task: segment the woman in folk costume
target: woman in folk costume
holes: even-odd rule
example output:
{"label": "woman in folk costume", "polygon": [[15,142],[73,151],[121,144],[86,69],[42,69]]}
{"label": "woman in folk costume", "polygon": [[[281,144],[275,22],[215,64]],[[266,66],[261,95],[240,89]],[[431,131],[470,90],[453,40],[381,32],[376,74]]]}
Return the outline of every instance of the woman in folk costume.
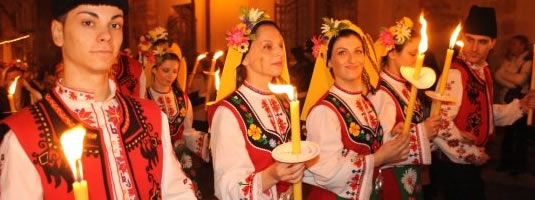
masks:
{"label": "woman in folk costume", "polygon": [[246,10],[242,9],[240,18],[242,22],[226,34],[229,48],[222,75],[220,89],[217,95],[216,103],[209,108],[209,120],[211,127],[211,146],[215,177],[215,195],[221,200],[248,199],[287,199],[291,197],[291,184],[301,181],[304,169],[304,164],[288,164],[275,161],[271,155],[271,151],[277,146],[290,140],[289,100],[274,95],[268,89],[268,83],[275,81],[289,83],[289,78],[284,47],[284,42],[277,25],[273,22],[268,20],[268,16],[257,9]]}
{"label": "woman in folk costume", "polygon": [[383,132],[375,111],[370,101],[366,98],[366,94],[374,91],[379,79],[378,66],[371,38],[358,27],[347,20],[326,20],[322,28],[322,36],[313,39],[315,44],[314,51],[316,62],[314,71],[305,103],[302,118],[306,119],[307,140],[319,144],[321,150],[318,161],[309,166],[305,174],[304,181],[315,186],[308,195],[308,199],[369,199],[378,173],[376,169],[386,163],[406,158],[408,154],[408,137],[402,137],[382,145]]}
{"label": "woman in folk costume", "polygon": [[[419,36],[416,32],[412,30],[413,22],[408,18],[404,17],[402,20],[398,21],[396,25],[382,31],[379,39],[375,44],[375,48],[379,58],[381,59],[382,71],[379,78],[381,78],[377,92],[369,97],[377,112],[384,131],[388,132],[401,126],[405,119],[405,110],[409,102],[410,84],[401,75],[400,70],[401,66],[413,66],[416,61],[416,56],[418,52]],[[382,199],[423,199],[423,195],[421,183],[421,178],[420,165],[429,165],[431,162],[431,157],[430,140],[435,137],[439,124],[439,117],[432,117],[424,120],[421,104],[416,100],[414,115],[409,132],[410,136],[409,153],[408,159],[387,166],[382,169],[384,180],[383,188],[379,193]],[[386,142],[395,138],[395,135],[385,135],[382,142]]]}
{"label": "woman in folk costume", "polygon": [[209,139],[208,134],[196,130],[192,127],[193,119],[192,105],[185,91],[186,79],[186,64],[181,61],[185,59],[181,56],[180,49],[176,43],[173,43],[170,48],[164,48],[156,47],[153,53],[155,64],[146,68],[151,71],[146,78],[150,81],[146,90],[146,97],[151,100],[155,101],[163,112],[168,116],[169,127],[171,135],[171,141],[175,148],[176,153],[184,171],[192,181],[196,192],[197,198],[201,199],[201,194],[197,186],[196,175],[196,171],[200,166],[201,162],[196,156],[207,162],[210,160],[208,146]]}

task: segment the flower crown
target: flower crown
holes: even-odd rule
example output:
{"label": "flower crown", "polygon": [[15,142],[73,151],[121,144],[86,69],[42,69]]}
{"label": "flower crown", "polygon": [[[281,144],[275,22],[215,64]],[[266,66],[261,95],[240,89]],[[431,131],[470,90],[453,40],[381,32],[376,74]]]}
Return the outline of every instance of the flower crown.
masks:
{"label": "flower crown", "polygon": [[138,46],[140,50],[150,63],[156,64],[157,63],[161,63],[163,59],[163,55],[167,53],[175,53],[174,49],[169,48],[169,45],[159,46],[154,46],[158,40],[163,40],[168,41],[168,33],[166,29],[161,27],[156,27],[148,32],[148,33],[140,38],[140,42]]}
{"label": "flower crown", "polygon": [[321,35],[316,36],[312,37],[311,41],[313,42],[313,46],[312,48],[313,54],[315,58],[320,54],[321,48],[326,48],[326,46],[329,40],[334,37],[338,35],[341,30],[348,29],[352,29],[354,25],[349,21],[347,20],[335,20],[331,18],[323,18],[324,23],[322,24],[321,29]]}
{"label": "flower crown", "polygon": [[226,33],[226,40],[228,41],[227,46],[236,49],[238,52],[243,53],[247,52],[249,48],[249,41],[255,40],[255,35],[250,33],[255,25],[262,21],[268,20],[269,16],[265,12],[258,9],[253,8],[248,10],[249,9],[242,8],[240,11],[240,19],[241,23],[236,26]]}
{"label": "flower crown", "polygon": [[389,28],[388,29],[384,28],[383,29],[380,34],[379,37],[380,44],[384,46],[386,48],[386,52],[388,52],[393,49],[396,45],[401,45],[403,44],[411,38],[411,30],[413,26],[413,24],[412,20],[406,17],[402,17],[404,18],[397,22],[396,21],[396,25]]}

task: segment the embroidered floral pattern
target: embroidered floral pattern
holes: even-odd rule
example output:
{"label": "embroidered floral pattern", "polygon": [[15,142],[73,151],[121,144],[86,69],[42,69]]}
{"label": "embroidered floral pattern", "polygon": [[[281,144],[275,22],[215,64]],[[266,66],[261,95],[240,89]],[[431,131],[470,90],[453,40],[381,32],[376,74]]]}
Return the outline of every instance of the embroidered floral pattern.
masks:
{"label": "embroidered floral pattern", "polygon": [[360,126],[356,124],[353,122],[351,122],[349,129],[349,133],[355,137],[358,137],[360,133]]}
{"label": "embroidered floral pattern", "polygon": [[248,131],[248,135],[255,140],[259,140],[262,136],[262,130],[259,128],[254,124],[250,124]]}
{"label": "embroidered floral pattern", "polygon": [[403,182],[404,189],[405,189],[407,193],[412,194],[415,190],[415,188],[417,180],[417,174],[415,170],[411,168],[410,168],[406,170],[401,179],[402,184]]}

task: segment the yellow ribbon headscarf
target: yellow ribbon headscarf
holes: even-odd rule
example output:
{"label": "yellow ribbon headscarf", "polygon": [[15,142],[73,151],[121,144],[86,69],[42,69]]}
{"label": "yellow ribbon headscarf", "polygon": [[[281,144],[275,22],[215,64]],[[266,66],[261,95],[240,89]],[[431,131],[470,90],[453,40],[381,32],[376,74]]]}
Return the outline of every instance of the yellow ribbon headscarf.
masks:
{"label": "yellow ribbon headscarf", "polygon": [[325,24],[322,28],[325,36],[329,39],[320,46],[319,53],[316,59],[313,73],[304,105],[301,117],[301,120],[306,120],[310,110],[320,99],[334,84],[334,80],[327,66],[327,45],[331,39],[337,35],[339,31],[347,29],[351,30],[357,33],[363,41],[362,42],[365,50],[364,71],[363,75],[361,76],[363,80],[368,82],[371,88],[365,87],[362,89],[365,94],[371,89],[376,88],[379,82],[379,68],[377,55],[376,55],[371,37],[363,32],[360,28],[352,23],[348,20],[335,21],[331,20],[332,24],[337,24],[333,27],[327,28],[330,26]]}
{"label": "yellow ribbon headscarf", "polygon": [[[218,91],[215,102],[218,102],[226,97],[236,90],[237,71],[237,67],[241,64],[243,56],[247,52],[239,48],[240,44],[229,42],[229,47],[226,56],[225,62],[222,73],[220,81],[220,86]],[[263,11],[254,8],[249,10],[245,9],[241,9],[241,15],[242,21],[244,20],[256,25],[258,23],[262,21],[267,21],[269,18],[269,16],[265,15]],[[287,65],[286,52],[285,46],[283,44],[283,67],[282,72],[280,77],[285,84],[290,84],[290,78],[288,69]],[[242,28],[237,30],[242,30],[244,34],[243,36],[248,38],[252,42],[255,36],[251,37],[250,32],[252,28],[247,26],[242,23],[235,27]],[[251,44],[246,44],[249,49]]]}

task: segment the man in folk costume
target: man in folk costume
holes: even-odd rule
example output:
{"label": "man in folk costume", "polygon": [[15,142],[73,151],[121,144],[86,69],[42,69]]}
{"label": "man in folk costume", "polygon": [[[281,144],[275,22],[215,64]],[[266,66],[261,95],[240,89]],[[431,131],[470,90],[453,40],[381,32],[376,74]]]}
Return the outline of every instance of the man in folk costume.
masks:
{"label": "man in folk costume", "polygon": [[453,60],[448,76],[446,94],[456,98],[454,103],[443,104],[440,110],[442,121],[438,136],[433,141],[440,149],[435,156],[437,163],[439,176],[436,182],[440,182],[444,187],[446,199],[485,199],[484,185],[481,175],[481,165],[487,162],[489,157],[485,150],[485,145],[494,132],[494,126],[510,125],[523,116],[529,108],[535,107],[535,99],[533,93],[530,93],[520,100],[516,99],[508,104],[493,104],[493,81],[487,61],[488,55],[496,43],[497,31],[496,18],[494,8],[472,6],[464,25],[463,41],[465,45],[460,55]]}
{"label": "man in folk costume", "polygon": [[145,96],[146,80],[145,75],[143,72],[143,67],[139,61],[135,59],[123,52],[120,52],[115,64],[112,65],[111,76],[114,80],[118,86],[119,91],[128,96],[135,97],[141,97]]}
{"label": "man in folk costume", "polygon": [[196,199],[191,188],[191,182],[182,171],[180,164],[174,155],[168,127],[167,118],[153,102],[125,96],[119,92],[114,82],[109,77],[110,68],[116,59],[122,42],[124,19],[128,9],[127,0],[57,0],[52,3],[54,17],[51,28],[54,43],[61,48],[64,62],[64,78],[59,80],[56,87],[40,101],[32,106],[3,121],[0,126],[1,140],[0,152],[2,159],[0,181],[1,199],[73,199],[73,183],[74,179],[59,140],[63,133],[73,127],[81,125],[87,130],[81,160],[84,176],[87,182],[90,199]]}
{"label": "man in folk costume", "polygon": [[233,200],[237,199],[248,200],[259,199],[266,200],[289,199],[292,193],[291,184],[301,181],[304,169],[304,163],[293,164],[283,163],[274,160],[271,155],[272,150],[279,145],[289,141],[291,129],[289,115],[289,101],[270,92],[267,85],[273,81],[289,83],[289,77],[284,48],[284,41],[276,24],[268,19],[267,15],[257,9],[242,9],[240,18],[242,22],[226,34],[229,47],[215,104],[209,107],[208,116],[211,133],[211,149],[214,168],[215,196],[222,200]]}
{"label": "man in folk costume", "polygon": [[[383,131],[372,103],[366,97],[367,93],[373,92],[379,81],[379,67],[373,47],[373,43],[370,37],[359,28],[348,20],[326,20],[322,28],[323,35],[313,39],[315,44],[314,49],[316,60],[314,71],[305,103],[302,118],[306,119],[307,139],[320,145],[321,152],[317,161],[310,165],[305,173],[304,181],[314,186],[308,195],[308,199],[369,199],[371,195],[378,176],[378,169],[383,165],[408,157],[409,135],[403,135],[395,140],[382,144]],[[399,135],[400,129],[396,129]]]}
{"label": "man in folk costume", "polygon": [[[380,123],[386,133],[392,133],[393,130],[402,126],[406,118],[406,110],[408,106],[411,87],[409,83],[401,75],[401,66],[413,66],[416,62],[416,54],[420,38],[417,32],[413,30],[413,22],[409,18],[404,17],[393,26],[383,30],[380,34],[379,40],[375,44],[376,50],[378,57],[381,61],[382,71],[380,75],[380,81],[377,92],[368,96],[370,100],[376,109]],[[410,123],[410,127],[409,131],[410,139],[408,159],[389,164],[382,168],[382,174],[384,181],[382,190],[378,192],[382,199],[423,199],[423,193],[421,183],[421,166],[431,164],[431,151],[430,142],[436,135],[439,123],[438,117],[424,119],[423,110],[420,101],[415,102],[414,116]],[[398,136],[391,134],[386,134],[383,138],[383,142],[389,141]],[[424,69],[422,73],[428,72]]]}
{"label": "man in folk costume", "polygon": [[179,160],[186,174],[192,181],[196,192],[197,198],[201,199],[201,194],[196,179],[196,171],[200,166],[200,158],[206,162],[210,161],[208,146],[209,135],[203,132],[195,130],[192,126],[193,120],[193,115],[192,106],[187,94],[185,93],[186,77],[186,65],[181,65],[181,60],[186,59],[180,56],[180,49],[176,43],[172,43],[171,47],[154,53],[156,64],[147,68],[152,72],[148,76],[149,86],[146,90],[146,98],[155,101],[163,112],[168,116],[171,141],[174,147]]}

